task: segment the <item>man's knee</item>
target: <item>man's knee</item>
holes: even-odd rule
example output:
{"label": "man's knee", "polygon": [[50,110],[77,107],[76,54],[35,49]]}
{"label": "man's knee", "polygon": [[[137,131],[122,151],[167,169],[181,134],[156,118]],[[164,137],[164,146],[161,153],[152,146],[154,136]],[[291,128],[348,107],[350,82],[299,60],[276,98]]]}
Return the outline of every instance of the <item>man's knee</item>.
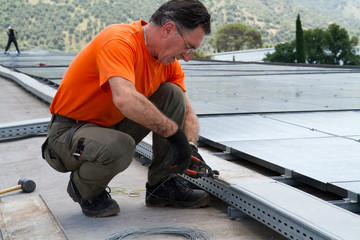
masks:
{"label": "man's knee", "polygon": [[113,150],[114,154],[113,156],[116,162],[116,172],[120,172],[125,170],[130,164],[132,161],[135,150],[136,145],[134,140],[131,136],[127,135],[126,136],[126,140],[123,136],[121,139],[121,142],[114,142],[111,146]]}
{"label": "man's knee", "polygon": [[164,83],[153,95],[150,99],[162,112],[170,118],[176,121],[182,121],[185,115],[185,108],[186,104],[185,95],[181,88],[175,84],[171,83]]}
{"label": "man's knee", "polygon": [[181,105],[185,106],[185,98],[183,90],[177,85],[173,83],[165,83],[158,89],[163,92],[163,94],[168,96],[172,98],[173,101]]}

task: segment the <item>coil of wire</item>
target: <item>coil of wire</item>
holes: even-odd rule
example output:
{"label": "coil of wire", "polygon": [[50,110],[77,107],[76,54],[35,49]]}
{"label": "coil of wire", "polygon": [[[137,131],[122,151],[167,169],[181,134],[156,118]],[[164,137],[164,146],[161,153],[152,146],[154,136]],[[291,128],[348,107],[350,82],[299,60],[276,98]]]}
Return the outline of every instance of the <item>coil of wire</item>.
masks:
{"label": "coil of wire", "polygon": [[128,229],[111,235],[106,238],[105,240],[112,240],[125,239],[136,236],[145,235],[164,234],[166,235],[181,236],[187,239],[196,240],[209,240],[214,239],[207,233],[203,232],[196,229],[187,228],[183,227],[151,227],[147,228],[138,228]]}

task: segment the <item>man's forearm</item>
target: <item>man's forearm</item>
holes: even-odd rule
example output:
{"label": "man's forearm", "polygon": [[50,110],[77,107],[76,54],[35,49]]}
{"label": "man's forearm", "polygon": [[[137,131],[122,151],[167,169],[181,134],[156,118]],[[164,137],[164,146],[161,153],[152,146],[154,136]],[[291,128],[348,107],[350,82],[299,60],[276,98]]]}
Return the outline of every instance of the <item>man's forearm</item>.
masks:
{"label": "man's forearm", "polygon": [[177,124],[160,112],[155,105],[144,96],[136,91],[134,85],[130,82],[128,80],[116,78],[117,79],[109,80],[113,95],[113,102],[122,113],[128,118],[133,121],[138,123],[163,137],[168,137],[172,135],[176,132],[178,128]]}
{"label": "man's forearm", "polygon": [[[161,112],[146,98],[143,95],[136,92],[136,94],[129,103],[128,107],[124,107],[120,110],[126,117],[136,122],[158,134],[164,137],[168,137],[172,135],[176,132],[178,128],[177,124],[167,117]],[[130,103],[132,106],[129,107]]]}

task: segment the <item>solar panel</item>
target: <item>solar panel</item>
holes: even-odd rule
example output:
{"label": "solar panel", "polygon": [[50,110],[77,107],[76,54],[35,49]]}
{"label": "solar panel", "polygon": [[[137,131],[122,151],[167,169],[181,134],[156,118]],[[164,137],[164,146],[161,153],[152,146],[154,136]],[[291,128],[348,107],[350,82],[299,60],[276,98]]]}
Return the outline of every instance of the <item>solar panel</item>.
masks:
{"label": "solar panel", "polygon": [[360,112],[331,112],[321,113],[315,112],[313,113],[296,113],[280,114],[215,116],[199,118],[201,139],[207,143],[217,148],[230,150],[233,154],[283,174],[288,170],[293,171],[293,177],[323,190],[327,190],[343,195],[345,191],[329,187],[329,183],[340,187],[339,183],[350,182],[353,190],[360,188],[360,156],[359,146],[360,130],[358,123],[360,119]]}
{"label": "solar panel", "polygon": [[[281,173],[291,170],[294,177],[321,189],[344,195],[353,193],[357,196],[360,192],[360,165],[359,161],[360,117],[359,107],[360,103],[360,68],[294,66],[204,61],[181,62],[186,76],[185,81],[188,95],[195,111],[200,117],[200,134],[202,140],[222,150],[230,150],[237,155]],[[28,74],[43,77],[54,83],[59,84],[66,69],[76,54],[44,53],[39,54],[25,53],[19,56],[0,56],[0,64],[11,67]]]}

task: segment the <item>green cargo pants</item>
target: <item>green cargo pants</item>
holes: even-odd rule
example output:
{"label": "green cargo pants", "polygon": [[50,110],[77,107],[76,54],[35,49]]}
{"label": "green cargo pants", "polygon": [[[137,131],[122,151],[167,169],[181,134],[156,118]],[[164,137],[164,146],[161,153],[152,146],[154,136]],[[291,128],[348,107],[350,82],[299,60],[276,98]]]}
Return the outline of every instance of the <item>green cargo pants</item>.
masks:
{"label": "green cargo pants", "polygon": [[[76,130],[72,137],[69,147],[66,146],[66,139],[71,128],[75,124],[62,122],[51,122],[48,127],[48,136],[46,144],[43,145],[43,156],[52,167],[58,171],[63,172],[73,172],[73,180],[83,198],[90,200],[96,197],[99,193],[103,191],[114,176],[123,171],[129,166],[133,158],[135,147],[150,131],[150,130],[128,119],[125,119],[114,126],[108,128],[99,126],[92,123],[86,123]],[[148,99],[153,103],[167,116],[175,122],[181,127],[183,126],[185,111],[185,97],[181,88],[174,84],[170,83],[165,83]],[[172,156],[172,151],[170,145],[167,140],[157,134],[153,134],[153,158],[148,173],[148,184],[154,185],[167,179],[171,171],[169,167]],[[80,156],[72,155],[81,152]]]}

